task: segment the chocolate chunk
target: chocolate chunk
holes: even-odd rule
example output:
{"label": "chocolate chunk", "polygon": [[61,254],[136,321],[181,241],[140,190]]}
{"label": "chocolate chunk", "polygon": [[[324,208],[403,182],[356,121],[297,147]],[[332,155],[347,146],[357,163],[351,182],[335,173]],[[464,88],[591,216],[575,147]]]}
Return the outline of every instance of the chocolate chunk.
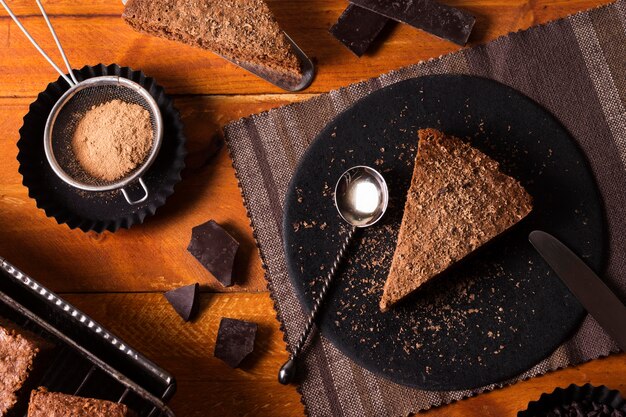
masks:
{"label": "chocolate chunk", "polygon": [[336,23],[330,28],[329,32],[357,56],[359,57],[363,55],[371,45],[382,30],[389,21],[387,17],[355,5],[351,3],[343,12]]}
{"label": "chocolate chunk", "polygon": [[394,20],[405,23],[432,34],[460,45],[466,44],[475,22],[475,18],[465,11],[441,4],[433,0],[349,0],[354,4],[380,14]]}
{"label": "chocolate chunk", "polygon": [[213,220],[192,228],[192,238],[187,250],[210,272],[226,287],[233,285],[232,278],[232,273],[235,256],[239,247],[239,243],[215,221]]}
{"label": "chocolate chunk", "polygon": [[214,356],[220,359],[233,368],[238,367],[243,360],[253,351],[258,325],[255,323],[229,318],[222,318],[220,324],[215,347]]}
{"label": "chocolate chunk", "polygon": [[165,297],[177,313],[182,317],[184,321],[189,321],[197,314],[198,308],[198,303],[199,283],[181,287],[169,291],[164,294]]}

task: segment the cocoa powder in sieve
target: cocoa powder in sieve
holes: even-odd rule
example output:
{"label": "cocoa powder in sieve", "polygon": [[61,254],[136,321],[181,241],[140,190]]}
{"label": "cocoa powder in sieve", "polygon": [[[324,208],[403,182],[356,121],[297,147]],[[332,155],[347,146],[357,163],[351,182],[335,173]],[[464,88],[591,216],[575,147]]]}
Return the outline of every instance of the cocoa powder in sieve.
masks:
{"label": "cocoa powder in sieve", "polygon": [[138,104],[128,103],[118,100],[113,100],[90,108],[79,122],[72,138],[72,148],[77,161],[86,173],[96,179],[106,181],[114,181],[120,179],[136,168],[145,160],[151,149],[153,142],[153,132],[149,112]]}

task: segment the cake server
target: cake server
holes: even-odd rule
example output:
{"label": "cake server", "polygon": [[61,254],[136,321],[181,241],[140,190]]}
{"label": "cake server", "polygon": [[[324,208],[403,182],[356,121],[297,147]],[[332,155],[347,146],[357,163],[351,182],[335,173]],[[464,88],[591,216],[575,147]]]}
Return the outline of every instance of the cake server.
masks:
{"label": "cake server", "polygon": [[356,166],[349,169],[342,174],[336,184],[334,195],[334,203],[340,215],[350,226],[327,274],[317,296],[314,300],[313,307],[303,330],[287,361],[279,370],[278,379],[281,384],[289,384],[294,378],[296,374],[296,360],[301,352],[319,313],[319,309],[324,300],[337,271],[357,229],[369,227],[379,221],[386,211],[389,197],[387,184],[381,174],[374,169],[366,166]]}
{"label": "cake server", "polygon": [[[313,81],[315,74],[315,67],[312,61],[292,39],[284,31],[283,33],[288,41],[301,64],[302,74],[301,78],[295,77],[282,76],[273,72],[269,71],[262,67],[249,63],[241,62],[213,52],[222,58],[236,65],[261,78],[278,87],[287,91],[294,92],[300,91],[306,89]],[[122,4],[126,5],[127,0],[122,0]]]}
{"label": "cake server", "polygon": [[293,50],[301,64],[302,73],[302,77],[298,78],[294,77],[282,77],[269,71],[265,71],[262,67],[252,64],[233,60],[221,55],[220,56],[225,59],[255,75],[269,82],[274,85],[287,91],[294,92],[303,90],[311,84],[315,75],[315,67],[311,60],[286,33],[283,32],[286,38],[292,46]]}
{"label": "cake server", "polygon": [[548,233],[541,231],[532,231],[529,236],[530,242],[583,306],[596,320],[601,326],[614,340],[622,351],[626,351],[626,307],[601,279],[582,260],[560,241]]}

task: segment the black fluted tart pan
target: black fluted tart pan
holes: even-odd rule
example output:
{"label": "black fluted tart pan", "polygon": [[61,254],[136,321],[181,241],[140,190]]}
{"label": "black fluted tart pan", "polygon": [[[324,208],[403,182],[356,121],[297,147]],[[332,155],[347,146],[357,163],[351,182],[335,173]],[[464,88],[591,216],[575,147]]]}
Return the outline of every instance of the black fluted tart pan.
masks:
{"label": "black fluted tart pan", "polygon": [[113,64],[107,66],[100,64],[95,66],[86,66],[79,70],[74,70],[74,74],[79,81],[89,78],[106,75],[115,75],[129,79],[143,86],[152,96],[158,104],[163,120],[163,141],[157,157],[143,177],[149,192],[149,197],[145,202],[135,205],[129,205],[119,190],[101,192],[83,191],[67,184],[56,176],[46,159],[44,148],[44,130],[49,113],[56,102],[69,88],[68,84],[61,78],[49,84],[31,105],[20,130],[20,138],[17,144],[18,150],[19,171],[23,178],[23,184],[29,189],[29,196],[35,200],[38,208],[42,209],[48,217],[52,217],[60,224],[65,224],[72,229],[78,228],[83,231],[114,232],[121,228],[129,228],[133,225],[142,223],[147,217],[154,215],[156,211],[174,191],[175,185],[180,182],[186,154],[185,145],[186,141],[180,116],[173,104],[173,100],[155,80],[142,72]]}
{"label": "black fluted tart pan", "polygon": [[557,388],[551,393],[543,393],[538,400],[530,402],[526,410],[518,412],[517,417],[555,417],[559,416],[566,417],[572,416],[581,417],[619,417],[626,416],[626,401],[622,396],[620,392],[616,390],[612,390],[605,386],[596,387],[589,384],[578,386],[573,384],[566,388]]}

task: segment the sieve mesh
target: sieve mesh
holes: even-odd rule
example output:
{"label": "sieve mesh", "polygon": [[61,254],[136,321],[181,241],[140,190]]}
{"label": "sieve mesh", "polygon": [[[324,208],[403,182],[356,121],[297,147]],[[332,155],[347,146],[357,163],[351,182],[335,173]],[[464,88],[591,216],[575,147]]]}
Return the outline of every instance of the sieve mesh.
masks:
{"label": "sieve mesh", "polygon": [[[50,141],[50,149],[60,169],[75,182],[90,187],[103,187],[107,188],[115,184],[126,181],[144,168],[145,165],[151,163],[155,148],[159,145],[161,139],[157,136],[160,129],[160,114],[156,114],[146,96],[146,92],[136,89],[120,83],[103,80],[103,82],[91,83],[85,86],[78,84],[79,88],[55,109],[51,115],[50,137],[45,139]],[[93,177],[83,170],[76,158],[72,146],[72,140],[79,123],[89,110],[112,100],[119,100],[131,104],[139,105],[149,112],[153,135],[152,147],[143,162],[122,178],[111,181],[107,181]]]}

